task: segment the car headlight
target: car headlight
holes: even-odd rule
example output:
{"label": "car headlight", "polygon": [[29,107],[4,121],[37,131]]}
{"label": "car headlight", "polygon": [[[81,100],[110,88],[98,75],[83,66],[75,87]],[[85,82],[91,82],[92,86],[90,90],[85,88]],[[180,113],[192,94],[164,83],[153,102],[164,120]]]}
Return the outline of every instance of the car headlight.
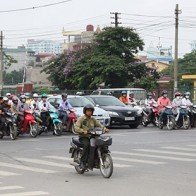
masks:
{"label": "car headlight", "polygon": [[109,115],[119,116],[117,112],[108,111]]}
{"label": "car headlight", "polygon": [[104,112],[103,117],[110,117],[108,112],[106,113],[105,114]]}

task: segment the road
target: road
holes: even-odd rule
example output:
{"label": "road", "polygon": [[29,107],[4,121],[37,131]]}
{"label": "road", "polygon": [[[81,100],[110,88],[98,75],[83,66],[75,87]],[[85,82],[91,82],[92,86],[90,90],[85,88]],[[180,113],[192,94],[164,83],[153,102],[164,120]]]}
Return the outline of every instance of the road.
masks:
{"label": "road", "polygon": [[126,128],[121,129],[111,129],[110,134],[113,139],[113,144],[110,149],[114,162],[114,173],[110,179],[104,179],[98,170],[88,172],[83,175],[77,174],[74,169],[69,163],[70,162],[69,147],[70,140],[73,135],[69,134],[58,137],[51,135],[42,135],[37,138],[32,138],[29,136],[21,137],[15,141],[11,141],[8,137],[0,141],[0,195],[7,196],[23,196],[38,195],[67,196],[111,196],[131,196],[196,196],[196,129],[186,130],[173,130],[175,131],[160,130],[154,127],[132,129]]}

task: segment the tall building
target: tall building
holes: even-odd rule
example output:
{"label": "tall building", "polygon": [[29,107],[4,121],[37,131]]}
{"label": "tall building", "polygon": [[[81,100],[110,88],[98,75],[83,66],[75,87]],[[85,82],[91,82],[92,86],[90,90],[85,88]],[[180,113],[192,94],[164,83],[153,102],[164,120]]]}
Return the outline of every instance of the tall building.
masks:
{"label": "tall building", "polygon": [[43,53],[60,54],[62,51],[62,45],[61,43],[49,40],[38,40],[31,39],[27,40],[27,49],[35,52],[35,54],[42,53]]}
{"label": "tall building", "polygon": [[196,40],[195,40],[193,41],[192,41],[190,45],[191,45],[191,50],[196,50]]}

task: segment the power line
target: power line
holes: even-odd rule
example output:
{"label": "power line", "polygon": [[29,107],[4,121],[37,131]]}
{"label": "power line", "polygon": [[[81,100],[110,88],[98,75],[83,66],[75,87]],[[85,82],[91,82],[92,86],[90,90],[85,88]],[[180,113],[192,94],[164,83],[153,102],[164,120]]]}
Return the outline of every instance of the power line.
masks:
{"label": "power line", "polygon": [[145,17],[158,18],[173,18],[173,16],[165,16],[151,15],[147,15],[135,14],[123,13],[121,14],[128,15],[141,17]]}
{"label": "power line", "polygon": [[4,13],[15,12],[22,11],[33,10],[41,8],[43,8],[47,7],[61,4],[66,3],[70,1],[73,1],[71,0],[64,0],[66,1],[62,1],[54,3],[47,4],[43,5],[30,7],[26,8],[22,8],[9,10],[4,10],[0,11],[0,13]]}

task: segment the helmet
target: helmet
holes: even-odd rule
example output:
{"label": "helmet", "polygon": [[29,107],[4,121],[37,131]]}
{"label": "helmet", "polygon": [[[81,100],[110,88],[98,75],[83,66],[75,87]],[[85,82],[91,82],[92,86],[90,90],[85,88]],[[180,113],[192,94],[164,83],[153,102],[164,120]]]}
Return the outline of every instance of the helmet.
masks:
{"label": "helmet", "polygon": [[26,96],[25,95],[21,95],[20,98],[20,102],[22,99],[26,99]]}
{"label": "helmet", "polygon": [[63,97],[67,97],[67,94],[66,93],[62,93],[61,97],[62,96]]}
{"label": "helmet", "polygon": [[177,92],[173,95],[176,97],[177,96],[181,96],[181,93],[179,92]]}
{"label": "helmet", "polygon": [[124,95],[122,94],[127,94],[127,92],[126,91],[122,91],[121,94]]}
{"label": "helmet", "polygon": [[147,97],[152,96],[154,95],[150,92],[148,92],[147,95]]}
{"label": "helmet", "polygon": [[40,96],[36,93],[34,93],[33,96],[33,98],[38,98]]}
{"label": "helmet", "polygon": [[163,90],[162,93],[162,97],[164,94],[168,94],[167,90]]}
{"label": "helmet", "polygon": [[41,98],[47,98],[47,94],[43,93],[41,96]]}
{"label": "helmet", "polygon": [[190,97],[191,93],[190,92],[186,92],[185,91],[184,96],[189,95]]}
{"label": "helmet", "polygon": [[85,114],[87,109],[91,109],[93,113],[94,111],[94,106],[90,104],[87,104],[83,109],[83,113]]}
{"label": "helmet", "polygon": [[11,96],[11,93],[6,93],[6,97]]}
{"label": "helmet", "polygon": [[8,101],[10,100],[6,97],[3,97],[3,101],[6,102],[4,101]]}

